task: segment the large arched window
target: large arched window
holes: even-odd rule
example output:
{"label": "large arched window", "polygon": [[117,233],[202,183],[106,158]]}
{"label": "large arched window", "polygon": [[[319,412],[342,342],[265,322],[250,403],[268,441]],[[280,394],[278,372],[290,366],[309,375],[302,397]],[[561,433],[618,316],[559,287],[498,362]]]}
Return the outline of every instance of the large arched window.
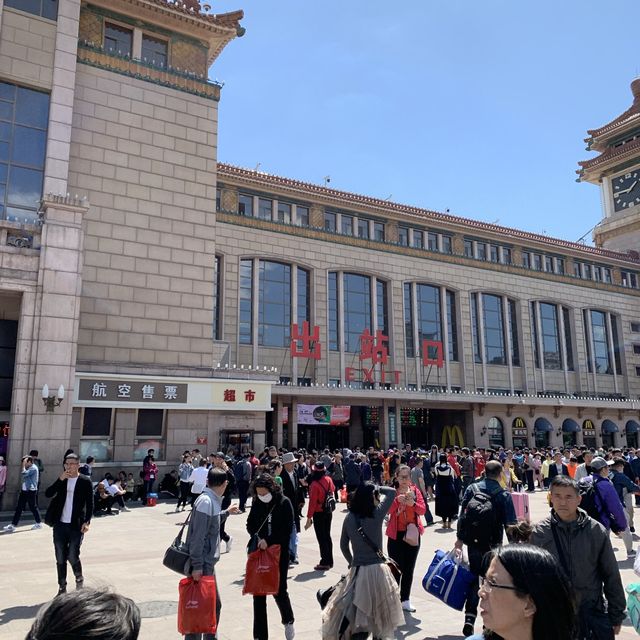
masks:
{"label": "large arched window", "polygon": [[[274,261],[247,259],[240,262],[240,277],[239,288],[240,298],[239,321],[239,339],[241,344],[252,344],[256,338],[259,345],[269,347],[289,347],[292,322],[310,321],[310,274],[308,270],[292,265]],[[253,294],[256,278],[258,285],[258,295],[256,301]]]}
{"label": "large arched window", "polygon": [[510,361],[513,366],[520,366],[516,306],[515,301],[503,296],[484,293],[471,293],[471,308],[472,330],[475,362],[493,365],[506,365]]}
{"label": "large arched window", "polygon": [[542,362],[545,370],[561,370],[565,368],[563,361],[563,351],[566,357],[566,369],[574,370],[573,357],[573,352],[571,336],[571,322],[569,309],[552,303],[533,301],[531,305],[531,312],[535,359],[536,367],[541,368],[540,353],[543,353]]}
{"label": "large arched window", "polygon": [[[354,273],[330,272],[328,276],[328,306],[329,346],[330,350],[339,350],[340,342],[345,352],[356,353],[361,350],[360,337],[365,329],[373,334],[378,329],[388,336],[388,300],[386,282],[369,276]],[[340,317],[342,317],[343,336],[340,341]],[[390,340],[386,345],[390,354]]]}
{"label": "large arched window", "polygon": [[584,322],[588,359],[588,371],[603,374],[613,374],[615,369],[615,373],[621,374],[620,343],[616,316],[608,312],[594,309],[584,309]]}
{"label": "large arched window", "polygon": [[[458,361],[457,324],[455,292],[437,286],[420,283],[404,283],[404,304],[405,338],[406,355],[413,358],[416,354],[416,347],[415,336],[417,336],[417,350],[421,356],[422,344],[423,340],[439,341],[444,344],[445,331],[447,335],[449,360]],[[442,313],[442,306],[446,307],[446,313]]]}
{"label": "large arched window", "polygon": [[491,417],[487,423],[487,428],[489,439],[489,446],[492,448],[504,447],[504,428],[501,420],[496,417]]}

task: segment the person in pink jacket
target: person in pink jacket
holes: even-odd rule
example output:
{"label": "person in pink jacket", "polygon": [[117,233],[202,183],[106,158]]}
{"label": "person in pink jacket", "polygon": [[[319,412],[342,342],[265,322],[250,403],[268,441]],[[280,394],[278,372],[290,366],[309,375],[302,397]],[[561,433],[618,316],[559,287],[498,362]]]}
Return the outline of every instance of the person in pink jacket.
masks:
{"label": "person in pink jacket", "polygon": [[396,488],[396,495],[389,511],[389,520],[386,531],[388,539],[387,547],[388,555],[398,564],[402,574],[400,586],[400,594],[402,607],[405,611],[414,612],[410,599],[410,592],[413,579],[414,570],[420,546],[420,538],[424,531],[421,518],[426,512],[425,502],[419,489],[411,483],[409,466],[403,464],[396,469],[394,484]]}
{"label": "person in pink jacket", "polygon": [[3,456],[0,456],[0,511],[2,511],[2,507],[4,494],[6,487],[7,468],[5,460]]}

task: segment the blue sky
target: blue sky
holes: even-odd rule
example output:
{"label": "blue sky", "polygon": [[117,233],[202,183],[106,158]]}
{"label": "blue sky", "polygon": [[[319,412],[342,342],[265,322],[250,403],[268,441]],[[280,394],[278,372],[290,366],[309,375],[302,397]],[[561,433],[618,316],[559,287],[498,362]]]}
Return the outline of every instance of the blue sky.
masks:
{"label": "blue sky", "polygon": [[219,160],[283,176],[321,184],[327,174],[334,188],[436,210],[565,238],[576,241],[601,219],[600,191],[593,185],[575,182],[577,161],[593,157],[585,148],[586,129],[599,127],[631,106],[630,82],[640,70],[640,53],[636,33],[640,18],[640,3],[635,0],[538,0],[529,3],[510,0],[411,0],[405,3],[374,0],[223,0],[210,2],[217,13],[243,8],[246,36],[231,43],[211,69],[210,76],[225,82],[219,112]]}

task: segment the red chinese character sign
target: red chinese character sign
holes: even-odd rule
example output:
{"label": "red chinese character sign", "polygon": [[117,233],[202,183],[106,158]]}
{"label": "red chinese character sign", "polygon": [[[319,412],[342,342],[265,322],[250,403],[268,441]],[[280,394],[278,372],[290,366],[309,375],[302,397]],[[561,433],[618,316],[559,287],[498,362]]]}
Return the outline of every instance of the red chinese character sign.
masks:
{"label": "red chinese character sign", "polygon": [[441,341],[436,341],[424,339],[422,342],[422,364],[425,366],[434,365],[438,368],[442,368],[444,363],[443,352],[443,346]]}
{"label": "red chinese character sign", "polygon": [[235,402],[236,400],[236,393],[235,389],[225,389],[223,395],[224,401],[227,402]]}
{"label": "red chinese character sign", "polygon": [[292,337],[290,345],[291,352],[291,356],[318,360],[322,359],[321,358],[320,328],[317,324],[313,326],[313,332],[311,332],[309,322],[303,320],[301,332],[299,326],[296,322],[292,326]]}
{"label": "red chinese character sign", "polygon": [[389,340],[388,336],[383,335],[381,330],[377,330],[374,337],[366,327],[360,336],[360,343],[361,347],[360,358],[361,361],[370,359],[373,365],[380,364],[386,365],[388,360],[388,350],[386,344]]}

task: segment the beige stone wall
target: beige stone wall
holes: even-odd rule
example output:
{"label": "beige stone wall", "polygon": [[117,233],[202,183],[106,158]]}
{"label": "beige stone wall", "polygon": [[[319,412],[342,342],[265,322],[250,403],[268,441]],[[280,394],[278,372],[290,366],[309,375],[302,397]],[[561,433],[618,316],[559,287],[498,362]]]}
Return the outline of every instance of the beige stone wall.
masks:
{"label": "beige stone wall", "polygon": [[196,367],[212,366],[212,298],[215,245],[215,193],[217,106],[216,102],[80,64],[78,68],[74,110],[69,188],[88,197],[92,205],[85,224],[85,258],[78,353],[79,367],[106,362],[161,367],[169,366]]}
{"label": "beige stone wall", "polygon": [[[473,364],[469,294],[474,291],[490,291],[504,294],[517,301],[521,366],[513,368],[514,387],[533,394],[543,389],[540,371],[534,367],[531,333],[530,300],[545,300],[560,303],[573,309],[573,356],[577,371],[568,373],[570,391],[594,391],[593,375],[587,373],[582,308],[602,308],[621,316],[626,378],[618,376],[619,392],[633,396],[640,394],[640,379],[635,376],[635,364],[640,364],[640,359],[633,355],[630,322],[640,321],[638,297],[616,291],[592,288],[584,281],[572,285],[561,281],[553,283],[536,277],[536,273],[522,270],[517,274],[447,262],[429,257],[420,258],[396,253],[383,253],[350,244],[300,238],[288,233],[260,229],[257,221],[240,220],[255,227],[222,222],[220,216],[217,225],[217,252],[223,254],[225,265],[224,289],[225,307],[223,338],[232,344],[232,362],[282,367],[282,375],[290,375],[291,362],[285,351],[237,345],[238,281],[239,259],[256,257],[294,263],[312,268],[313,295],[312,302],[313,322],[320,325],[324,359],[317,365],[317,378],[320,383],[341,376],[341,365],[337,354],[327,352],[326,274],[331,270],[344,270],[370,274],[389,281],[389,302],[393,311],[391,338],[395,365],[409,372],[402,384],[417,383],[415,365],[404,357],[404,331],[402,311],[403,282],[416,280],[443,286],[458,292],[458,314],[460,363],[451,363],[451,383],[472,390],[482,386],[481,366]],[[504,366],[487,366],[487,385],[493,388],[509,388],[508,368]],[[565,391],[564,375],[546,371],[546,389]],[[597,392],[614,393],[613,376],[600,374],[597,378]],[[305,361],[299,360],[298,375],[302,375]],[[351,355],[347,353],[345,366],[350,366]]]}
{"label": "beige stone wall", "polygon": [[53,55],[55,47],[56,24],[50,21],[5,7],[2,12],[2,19],[0,33],[0,75],[4,80],[21,84],[28,84],[34,87],[50,90],[53,82]]}

